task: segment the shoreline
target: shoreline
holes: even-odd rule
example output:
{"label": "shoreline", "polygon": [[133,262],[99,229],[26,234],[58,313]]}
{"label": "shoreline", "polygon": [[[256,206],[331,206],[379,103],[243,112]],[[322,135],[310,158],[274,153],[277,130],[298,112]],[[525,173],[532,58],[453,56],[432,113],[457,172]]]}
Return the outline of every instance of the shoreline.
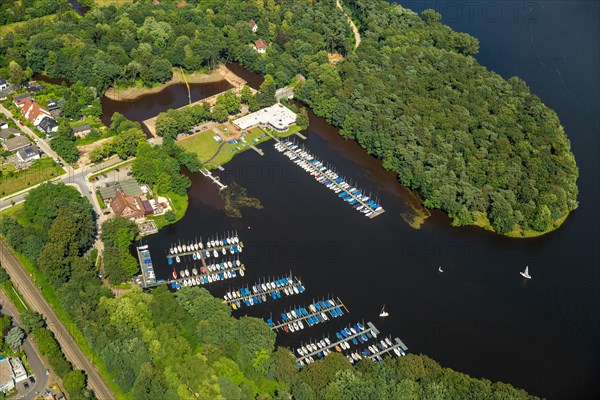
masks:
{"label": "shoreline", "polygon": [[[146,95],[159,93],[172,85],[185,83],[179,68],[172,68],[173,77],[168,81],[153,88],[133,86],[122,89],[112,87],[107,90],[104,95],[109,99],[115,101],[129,101],[138,99]],[[248,83],[245,80],[228,69],[224,64],[220,64],[216,69],[208,73],[200,72],[194,72],[189,74],[185,73],[185,78],[189,84],[207,83],[218,82],[224,80],[228,81],[233,87],[242,87]]]}

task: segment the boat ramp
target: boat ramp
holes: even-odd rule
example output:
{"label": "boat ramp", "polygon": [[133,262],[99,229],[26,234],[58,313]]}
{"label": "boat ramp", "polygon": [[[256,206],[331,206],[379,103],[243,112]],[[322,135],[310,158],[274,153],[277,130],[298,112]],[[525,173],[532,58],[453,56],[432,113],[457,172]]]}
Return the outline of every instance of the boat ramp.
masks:
{"label": "boat ramp", "polygon": [[303,148],[290,141],[282,141],[275,138],[277,142],[274,146],[278,151],[283,153],[293,162],[315,178],[315,180],[334,192],[343,200],[353,207],[357,211],[372,219],[382,214],[386,211],[378,204],[378,200],[371,199],[371,197],[366,195],[362,190],[348,182],[337,174],[332,167],[327,167],[319,160],[309,153]]}
{"label": "boat ramp", "polygon": [[321,300],[313,301],[307,308],[298,306],[287,312],[283,312],[280,314],[282,318],[282,322],[273,322],[272,318],[268,318],[267,322],[275,332],[283,331],[286,332],[294,332],[302,329],[306,326],[311,327],[314,325],[325,322],[331,319],[336,318],[349,313],[348,309],[338,297],[334,299]]}
{"label": "boat ramp", "polygon": [[234,310],[240,308],[244,305],[248,307],[265,302],[270,298],[274,300],[279,299],[284,295],[289,296],[302,293],[305,289],[300,279],[290,275],[262,283],[257,283],[250,288],[249,286],[242,287],[238,290],[234,291],[229,291],[223,296],[225,300]]}

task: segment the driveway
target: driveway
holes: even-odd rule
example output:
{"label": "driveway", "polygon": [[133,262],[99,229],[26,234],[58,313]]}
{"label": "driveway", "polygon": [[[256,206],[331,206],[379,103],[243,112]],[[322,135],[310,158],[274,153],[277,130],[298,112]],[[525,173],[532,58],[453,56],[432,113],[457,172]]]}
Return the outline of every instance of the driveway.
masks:
{"label": "driveway", "polygon": [[[22,348],[26,354],[29,365],[28,374],[35,377],[35,382],[33,385],[28,378],[27,382],[29,385],[29,389],[24,389],[24,383],[25,381],[17,383],[17,392],[16,399],[29,400],[33,400],[39,397],[39,395],[47,385],[48,381],[48,377],[45,372],[47,368],[42,361],[37,351],[32,344],[32,339],[28,336],[26,340],[23,343]],[[18,312],[7,298],[2,290],[0,290],[0,305],[2,306],[0,312],[4,314],[13,317],[18,322]]]}

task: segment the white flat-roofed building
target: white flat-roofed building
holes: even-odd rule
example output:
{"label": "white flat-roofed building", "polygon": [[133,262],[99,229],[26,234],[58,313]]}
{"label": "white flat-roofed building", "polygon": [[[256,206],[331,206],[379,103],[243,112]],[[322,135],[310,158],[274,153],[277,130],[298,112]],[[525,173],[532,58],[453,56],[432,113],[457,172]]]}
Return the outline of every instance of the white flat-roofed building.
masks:
{"label": "white flat-roofed building", "polygon": [[232,121],[237,126],[242,130],[246,130],[259,125],[267,126],[281,132],[282,131],[286,131],[290,126],[296,122],[297,115],[286,107],[278,103],[268,107],[257,111]]}

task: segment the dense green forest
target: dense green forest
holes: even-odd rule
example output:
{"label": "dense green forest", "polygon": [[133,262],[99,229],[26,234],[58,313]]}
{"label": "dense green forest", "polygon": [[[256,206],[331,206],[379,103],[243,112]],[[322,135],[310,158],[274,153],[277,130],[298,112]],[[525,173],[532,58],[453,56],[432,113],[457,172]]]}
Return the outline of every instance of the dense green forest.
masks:
{"label": "dense green forest", "polygon": [[17,22],[24,21],[52,14],[60,10],[66,11],[72,9],[66,0],[3,0],[0,4],[0,25],[5,25]]}
{"label": "dense green forest", "polygon": [[[165,285],[144,293],[138,286],[117,298],[100,282],[92,258],[85,256],[92,243],[94,228],[91,207],[73,188],[60,184],[45,184],[31,191],[17,217],[0,218],[0,232],[14,248],[35,264],[37,283],[44,284],[44,276],[58,295],[59,307],[69,315],[102,365],[119,397],[139,400],[174,399],[290,399],[290,395],[299,400],[322,399],[452,399],[466,398],[489,399],[529,399],[533,397],[509,385],[476,379],[440,366],[426,356],[410,355],[400,358],[388,358],[378,364],[365,359],[354,368],[342,354],[333,354],[301,370],[297,368],[295,359],[288,349],[275,347],[275,334],[264,320],[251,317],[233,317],[229,306],[221,299],[213,297],[205,288],[189,287],[172,294]],[[81,372],[71,370],[50,333],[40,325],[44,323],[34,315],[25,326],[32,331],[40,347],[77,398],[86,398]],[[119,252],[131,242],[132,227],[125,219],[116,219],[103,226],[103,238],[109,250]]]}
{"label": "dense green forest", "polygon": [[[478,40],[466,34],[455,32],[440,23],[440,15],[430,9],[419,15],[383,0],[349,0],[343,1],[359,24],[363,41],[354,53],[350,30],[334,1],[280,1],[270,0],[190,1],[179,9],[176,1],[163,0],[158,5],[149,0],[117,7],[95,7],[82,18],[73,11],[60,11],[52,24],[39,21],[5,35],[0,41],[0,74],[7,73],[10,61],[24,68],[92,86],[101,93],[113,84],[129,85],[139,81],[149,85],[169,80],[173,66],[194,70],[210,69],[222,61],[236,61],[256,72],[273,77],[277,87],[286,85],[300,72],[307,78],[295,95],[331,124],[341,127],[341,135],[355,139],[388,168],[398,173],[401,183],[420,191],[427,207],[446,210],[455,225],[490,224],[496,232],[528,235],[553,229],[577,204],[577,167],[566,136],[556,114],[539,100],[518,77],[507,80],[479,65],[473,56],[478,50]],[[266,54],[257,54],[250,45],[259,37],[270,43]],[[336,52],[347,57],[336,68],[328,63],[327,52]],[[259,24],[258,32],[253,35],[248,23],[251,17]]]}

